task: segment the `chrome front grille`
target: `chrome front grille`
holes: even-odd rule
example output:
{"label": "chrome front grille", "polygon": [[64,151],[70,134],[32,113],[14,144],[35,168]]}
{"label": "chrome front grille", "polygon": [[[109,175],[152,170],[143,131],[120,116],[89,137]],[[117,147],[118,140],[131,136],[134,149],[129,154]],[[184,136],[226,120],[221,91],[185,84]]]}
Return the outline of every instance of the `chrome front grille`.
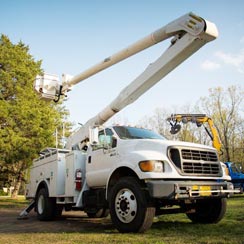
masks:
{"label": "chrome front grille", "polygon": [[215,162],[218,161],[218,157],[216,153],[211,151],[205,151],[189,149],[181,149],[181,154],[183,159],[186,160],[199,160]]}
{"label": "chrome front grille", "polygon": [[222,172],[221,171],[220,162],[219,164],[217,152],[209,150],[190,148],[174,147],[170,147],[169,150],[169,157],[173,163],[174,163],[178,170],[180,170],[181,174],[186,175],[212,176],[221,176]]}
{"label": "chrome front grille", "polygon": [[216,164],[208,163],[202,162],[204,163],[187,162],[183,162],[183,167],[182,169],[184,173],[196,174],[213,175],[218,175],[219,171],[219,166]]}

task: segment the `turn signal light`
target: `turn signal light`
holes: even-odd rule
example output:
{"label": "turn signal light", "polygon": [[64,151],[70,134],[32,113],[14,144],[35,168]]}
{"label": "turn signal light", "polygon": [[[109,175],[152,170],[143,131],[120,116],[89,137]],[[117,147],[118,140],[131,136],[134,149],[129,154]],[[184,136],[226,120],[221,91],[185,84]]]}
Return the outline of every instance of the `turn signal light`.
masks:
{"label": "turn signal light", "polygon": [[163,172],[164,170],[164,166],[162,161],[154,160],[149,160],[145,161],[141,161],[139,164],[140,169],[144,172]]}

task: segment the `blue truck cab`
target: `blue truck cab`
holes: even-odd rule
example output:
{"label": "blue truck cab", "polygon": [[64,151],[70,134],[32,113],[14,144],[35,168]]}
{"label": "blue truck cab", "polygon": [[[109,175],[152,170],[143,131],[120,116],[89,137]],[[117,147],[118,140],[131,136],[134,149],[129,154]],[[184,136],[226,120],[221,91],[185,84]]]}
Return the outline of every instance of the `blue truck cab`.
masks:
{"label": "blue truck cab", "polygon": [[225,164],[227,167],[228,168],[231,179],[231,181],[233,184],[235,189],[239,189],[242,194],[244,190],[244,173],[241,165],[236,163],[230,162],[225,162]]}

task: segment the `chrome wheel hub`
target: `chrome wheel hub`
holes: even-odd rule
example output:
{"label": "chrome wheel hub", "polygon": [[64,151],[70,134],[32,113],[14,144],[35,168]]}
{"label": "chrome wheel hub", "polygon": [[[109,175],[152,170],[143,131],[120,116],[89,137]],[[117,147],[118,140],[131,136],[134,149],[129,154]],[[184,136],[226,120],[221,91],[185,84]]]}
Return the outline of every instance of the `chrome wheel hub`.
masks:
{"label": "chrome wheel hub", "polygon": [[42,195],[40,195],[38,199],[37,205],[38,213],[41,214],[43,213],[44,207],[44,196]]}
{"label": "chrome wheel hub", "polygon": [[115,210],[118,217],[121,222],[125,223],[129,223],[135,218],[137,211],[137,203],[136,198],[134,194],[131,190],[126,188],[127,189],[121,189],[117,194],[115,200]]}

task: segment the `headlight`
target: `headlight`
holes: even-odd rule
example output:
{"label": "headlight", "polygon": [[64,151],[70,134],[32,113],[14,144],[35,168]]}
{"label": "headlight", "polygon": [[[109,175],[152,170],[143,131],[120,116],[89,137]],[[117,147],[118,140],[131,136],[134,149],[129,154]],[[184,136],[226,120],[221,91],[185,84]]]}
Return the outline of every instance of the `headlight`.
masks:
{"label": "headlight", "polygon": [[149,160],[145,161],[141,161],[139,164],[140,169],[144,172],[163,172],[164,170],[164,165],[163,161],[153,160]]}
{"label": "headlight", "polygon": [[227,166],[223,163],[221,161],[221,167],[222,165],[223,172],[225,175],[230,176],[229,170]]}

